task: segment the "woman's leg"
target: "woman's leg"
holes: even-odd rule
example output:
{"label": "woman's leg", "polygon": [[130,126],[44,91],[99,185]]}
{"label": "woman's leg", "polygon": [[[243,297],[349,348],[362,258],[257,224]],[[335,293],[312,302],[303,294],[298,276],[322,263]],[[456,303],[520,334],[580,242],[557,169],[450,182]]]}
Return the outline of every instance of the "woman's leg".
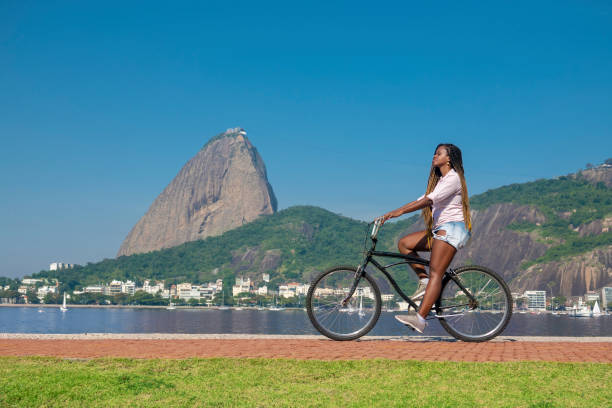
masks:
{"label": "woman's leg", "polygon": [[[411,254],[417,256],[419,254],[415,251],[430,251],[430,247],[428,245],[426,231],[425,230],[412,233],[405,236],[399,240],[398,245],[399,252],[403,254]],[[420,279],[427,278],[428,276],[423,265],[417,264],[410,264],[411,267]]]}
{"label": "woman's leg", "polygon": [[[428,315],[433,305],[440,295],[442,278],[457,250],[451,245],[444,241],[433,239],[429,272],[430,272],[428,285],[418,313],[424,318]],[[438,235],[445,235],[447,231],[438,231]]]}

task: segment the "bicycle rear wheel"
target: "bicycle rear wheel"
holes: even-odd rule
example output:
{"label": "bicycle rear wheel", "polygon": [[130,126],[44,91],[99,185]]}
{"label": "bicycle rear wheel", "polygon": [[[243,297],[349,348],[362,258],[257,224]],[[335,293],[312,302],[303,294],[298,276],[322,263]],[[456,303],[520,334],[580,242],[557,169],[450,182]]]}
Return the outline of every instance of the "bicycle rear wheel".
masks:
{"label": "bicycle rear wheel", "polygon": [[381,298],[379,289],[374,280],[368,275],[364,275],[360,280],[354,293],[346,304],[342,304],[354,282],[357,269],[351,266],[340,266],[329,269],[317,276],[312,282],[307,295],[306,304],[308,316],[315,328],[324,335],[334,340],[352,340],[360,337],[369,332],[376,323],[381,313]]}
{"label": "bicycle rear wheel", "polygon": [[462,289],[449,276],[445,276],[442,286],[441,294],[436,304],[439,321],[446,331],[456,338],[468,342],[480,342],[490,340],[502,332],[509,322],[512,314],[512,297],[506,284],[498,274],[484,267],[478,266],[465,266],[455,269],[456,277],[461,283],[474,297],[476,301],[471,301]]}

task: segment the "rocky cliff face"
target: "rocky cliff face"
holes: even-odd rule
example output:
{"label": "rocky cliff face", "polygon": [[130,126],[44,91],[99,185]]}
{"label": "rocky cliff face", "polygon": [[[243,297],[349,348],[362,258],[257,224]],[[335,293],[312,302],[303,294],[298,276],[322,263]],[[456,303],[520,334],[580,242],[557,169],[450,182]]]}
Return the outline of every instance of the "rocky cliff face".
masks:
{"label": "rocky cliff face", "polygon": [[156,199],[147,212],[132,229],[118,251],[118,256],[152,251],[219,234],[254,220],[261,215],[275,213],[277,206],[276,199],[267,178],[265,166],[259,154],[240,128],[228,130],[212,139],[182,168],[178,174]]}
{"label": "rocky cliff face", "polygon": [[518,276],[512,283],[513,289],[520,291],[537,289],[552,292],[554,296],[561,294],[565,296],[580,296],[589,291],[612,285],[612,246],[607,246],[558,262],[550,262],[532,266]]}
{"label": "rocky cliff face", "polygon": [[[593,290],[606,286],[612,286],[612,246],[602,247],[589,252],[555,262],[551,262],[533,265],[526,270],[521,269],[521,263],[534,260],[543,255],[552,244],[533,233],[517,232],[506,228],[513,223],[528,222],[536,224],[544,222],[545,218],[536,208],[529,206],[520,206],[511,203],[495,204],[481,211],[472,211],[473,227],[473,236],[468,245],[459,251],[453,260],[452,267],[470,263],[487,266],[501,274],[513,291],[538,290],[552,291],[554,295],[575,296],[583,295],[586,291]],[[595,235],[607,232],[610,225],[610,217],[578,227],[580,235]],[[409,228],[406,233],[424,229],[424,222],[420,220]]]}
{"label": "rocky cliff face", "polygon": [[[501,274],[508,283],[521,272],[520,265],[523,261],[535,259],[543,255],[548,247],[531,235],[510,230],[506,227],[513,223],[526,222],[539,223],[544,221],[544,217],[537,209],[530,206],[521,206],[510,203],[502,203],[493,205],[481,211],[472,210],[473,236],[467,245],[458,252],[453,261],[452,266],[458,266],[470,263],[487,266]],[[425,229],[424,224],[421,219],[411,227],[408,232]]]}

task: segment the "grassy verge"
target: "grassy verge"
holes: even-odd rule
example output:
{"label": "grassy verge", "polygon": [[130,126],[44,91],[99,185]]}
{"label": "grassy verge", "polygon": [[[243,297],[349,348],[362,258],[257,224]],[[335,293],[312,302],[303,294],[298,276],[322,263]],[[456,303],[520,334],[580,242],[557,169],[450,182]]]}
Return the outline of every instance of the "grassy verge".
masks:
{"label": "grassy verge", "polygon": [[154,360],[103,359],[81,361],[32,357],[1,357],[0,362],[0,406],[89,406],[93,407],[122,406],[138,407],[161,406],[247,406],[251,407],[340,406],[370,406],[503,407],[568,407],[607,406],[612,400],[612,364],[519,362],[515,363],[470,363],[369,360],[332,362],[260,359],[220,359]]}

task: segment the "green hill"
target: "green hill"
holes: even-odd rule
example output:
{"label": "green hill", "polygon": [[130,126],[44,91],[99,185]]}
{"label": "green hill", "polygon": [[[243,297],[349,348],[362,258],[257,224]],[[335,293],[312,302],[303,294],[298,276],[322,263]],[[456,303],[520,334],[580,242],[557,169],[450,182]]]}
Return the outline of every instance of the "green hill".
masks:
{"label": "green hill", "polygon": [[612,191],[604,182],[592,183],[579,173],[576,175],[560,177],[556,179],[538,180],[533,182],[510,185],[491,190],[471,198],[471,204],[473,209],[482,209],[497,203],[510,202],[521,205],[533,205],[544,214],[547,220],[539,225],[528,223],[510,224],[508,228],[516,231],[537,232],[539,236],[551,242],[551,246],[543,256],[523,263],[523,269],[534,264],[556,260],[588,251],[600,246],[612,245],[612,231],[593,235],[580,235],[579,227],[604,218],[612,213]]}
{"label": "green hill", "polygon": [[[105,260],[60,271],[41,271],[31,277],[57,278],[70,289],[92,284],[107,283],[114,279],[140,282],[145,279],[163,279],[168,284],[184,282],[201,283],[222,279],[231,281],[237,276],[248,276],[260,282],[262,273],[269,271],[272,285],[289,281],[307,282],[317,272],[337,264],[356,264],[361,260],[368,223],[357,221],[313,206],[295,206],[259,219],[218,236],[187,243],[169,249]],[[545,243],[548,248],[538,259],[522,259],[523,267],[561,259],[612,244],[612,232],[601,226],[604,219],[612,214],[612,190],[603,182],[593,182],[580,174],[505,186],[471,197],[472,209],[481,210],[499,203],[511,203],[535,206],[545,217],[545,221],[538,224],[525,222],[506,225],[502,227],[521,233],[528,233]],[[404,220],[386,224],[380,235],[379,249],[395,250],[397,237],[420,218],[418,214]],[[482,247],[472,245],[475,258],[479,253],[490,251],[485,242]],[[396,275],[400,283],[407,283],[412,274],[400,272]],[[600,222],[600,229],[594,233],[586,227]],[[502,268],[493,260],[486,263],[493,268]],[[610,179],[611,168],[606,177]]]}
{"label": "green hill", "polygon": [[[59,271],[41,271],[32,277],[56,278],[71,288],[100,283],[107,283],[113,279],[141,281],[145,279],[164,279],[167,284],[183,282],[201,283],[240,275],[261,277],[261,272],[270,272],[271,284],[293,280],[308,281],[314,273],[339,263],[357,264],[361,259],[368,223],[357,221],[313,206],[296,206],[269,215],[218,236],[191,242],[167,249],[111,259]],[[386,224],[380,236],[379,249],[395,249],[394,238],[411,225],[418,217]]]}

